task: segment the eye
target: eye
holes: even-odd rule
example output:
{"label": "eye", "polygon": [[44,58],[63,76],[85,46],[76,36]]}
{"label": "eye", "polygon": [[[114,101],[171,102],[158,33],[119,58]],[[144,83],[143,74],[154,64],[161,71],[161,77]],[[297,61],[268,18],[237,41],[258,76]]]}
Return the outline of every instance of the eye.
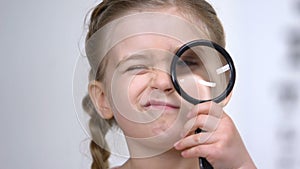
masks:
{"label": "eye", "polygon": [[177,66],[186,66],[190,67],[197,66],[199,65],[198,61],[193,59],[183,59],[185,60],[180,60],[177,62]]}
{"label": "eye", "polygon": [[129,72],[135,74],[141,74],[146,73],[149,69],[147,66],[143,65],[135,65],[128,67],[126,70],[126,72]]}
{"label": "eye", "polygon": [[195,57],[194,55],[185,55],[177,61],[176,70],[177,74],[181,76],[192,75],[192,74],[202,76],[200,77],[204,77],[206,71],[204,66],[199,57]]}

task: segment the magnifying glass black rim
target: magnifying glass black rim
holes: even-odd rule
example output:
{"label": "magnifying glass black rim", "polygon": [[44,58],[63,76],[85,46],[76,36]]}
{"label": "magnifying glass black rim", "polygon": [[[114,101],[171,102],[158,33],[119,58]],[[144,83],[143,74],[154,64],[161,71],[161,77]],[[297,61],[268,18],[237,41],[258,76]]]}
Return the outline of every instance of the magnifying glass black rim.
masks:
{"label": "magnifying glass black rim", "polygon": [[[175,89],[184,99],[193,104],[197,104],[210,101],[215,101],[213,102],[219,103],[225,99],[231,92],[234,86],[236,78],[236,72],[233,61],[231,57],[227,51],[224,48],[217,44],[211,41],[202,39],[198,39],[200,40],[195,40],[187,43],[180,47],[173,58],[171,65],[171,67],[170,74],[173,85]],[[223,55],[229,66],[230,70],[229,83],[226,89],[218,96],[214,98],[207,100],[200,100],[192,97],[185,92],[181,87],[178,82],[176,71],[176,65],[179,59],[184,52],[189,49],[196,46],[204,46],[209,47],[215,49],[220,53]]]}

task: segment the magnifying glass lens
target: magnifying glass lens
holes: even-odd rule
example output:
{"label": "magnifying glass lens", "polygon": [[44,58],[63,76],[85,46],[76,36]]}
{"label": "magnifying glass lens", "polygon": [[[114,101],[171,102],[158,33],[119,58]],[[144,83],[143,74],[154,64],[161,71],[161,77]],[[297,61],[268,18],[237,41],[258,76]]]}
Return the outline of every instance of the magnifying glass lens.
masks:
{"label": "magnifying glass lens", "polygon": [[176,60],[175,67],[175,77],[173,77],[176,81],[177,85],[180,89],[179,93],[187,100],[192,99],[199,101],[195,103],[214,100],[222,96],[224,100],[223,94],[227,95],[227,90],[230,85],[229,82],[233,80],[231,75],[234,70],[232,70],[230,65],[223,54],[212,45],[206,43],[205,45],[196,43],[195,44],[184,46],[175,57],[179,57],[172,61]]}

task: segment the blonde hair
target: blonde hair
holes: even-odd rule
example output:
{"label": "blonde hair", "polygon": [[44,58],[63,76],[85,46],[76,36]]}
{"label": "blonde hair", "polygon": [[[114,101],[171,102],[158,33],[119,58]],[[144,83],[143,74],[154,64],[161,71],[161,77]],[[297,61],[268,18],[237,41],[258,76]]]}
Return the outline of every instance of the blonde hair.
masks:
{"label": "blonde hair", "polygon": [[[225,48],[225,37],[222,25],[218,18],[216,13],[212,6],[204,0],[104,0],[94,8],[91,14],[89,22],[89,29],[86,37],[86,41],[99,29],[109,22],[125,14],[126,12],[131,11],[149,10],[153,9],[169,7],[177,7],[181,11],[194,17],[199,18],[205,23],[213,41]],[[90,149],[93,159],[91,169],[108,169],[109,167],[108,161],[110,154],[105,138],[105,136],[109,129],[107,123],[113,126],[116,124],[114,119],[106,120],[101,118],[94,107],[89,94],[83,100],[82,104],[84,109],[90,116],[89,126],[92,138],[93,139],[90,144]],[[107,57],[105,57],[100,64],[98,70],[90,70],[90,80],[104,81],[105,71],[107,63]],[[92,75],[92,72],[96,72],[96,79],[91,79]]]}

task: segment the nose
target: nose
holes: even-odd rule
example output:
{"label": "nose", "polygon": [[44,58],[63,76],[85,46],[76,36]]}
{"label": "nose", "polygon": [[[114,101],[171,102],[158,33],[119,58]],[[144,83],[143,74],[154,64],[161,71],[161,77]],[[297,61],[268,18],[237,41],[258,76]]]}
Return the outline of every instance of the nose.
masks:
{"label": "nose", "polygon": [[150,83],[151,88],[160,90],[166,93],[170,93],[174,91],[174,88],[172,83],[171,80],[169,73],[161,70],[155,70],[153,74],[153,76]]}

